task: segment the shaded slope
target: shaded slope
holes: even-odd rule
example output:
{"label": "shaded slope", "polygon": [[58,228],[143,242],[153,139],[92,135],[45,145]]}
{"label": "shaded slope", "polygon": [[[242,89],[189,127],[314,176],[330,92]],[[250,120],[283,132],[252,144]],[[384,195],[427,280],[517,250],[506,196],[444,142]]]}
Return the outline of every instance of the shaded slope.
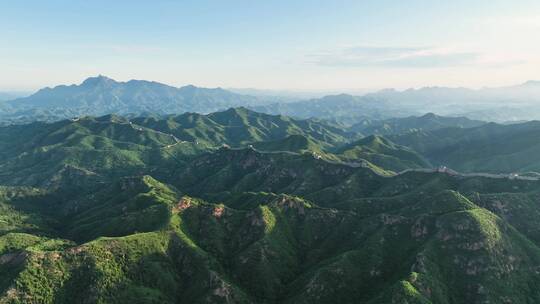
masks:
{"label": "shaded slope", "polygon": [[447,117],[436,115],[432,113],[429,113],[422,116],[413,116],[402,118],[394,118],[383,120],[365,120],[350,127],[351,131],[359,132],[366,135],[376,134],[381,135],[400,134],[417,131],[428,131],[451,127],[468,128],[477,127],[486,123],[484,122],[475,120],[471,120],[465,117]]}
{"label": "shaded slope", "polygon": [[[539,300],[535,268],[540,266],[540,251],[520,233],[491,212],[481,208],[454,190],[430,193],[414,204],[405,203],[394,208],[367,216],[357,211],[326,209],[294,196],[280,195],[264,199],[264,203],[240,210],[185,196],[177,201],[168,201],[168,224],[155,232],[135,234],[118,238],[103,238],[78,246],[54,251],[27,251],[24,266],[12,277],[16,284],[5,286],[3,299],[15,301],[30,296],[41,301],[72,302],[83,294],[98,301],[125,301],[179,303],[188,302],[237,303],[309,303],[361,302],[374,303],[402,302],[417,303],[465,303],[498,302],[510,298],[521,303]],[[2,266],[5,271],[16,265],[11,262]]]}
{"label": "shaded slope", "polygon": [[[194,119],[144,120],[131,124],[124,118],[113,116],[0,128],[0,151],[7,161],[0,163],[3,183],[38,185],[0,188],[0,303],[72,303],[76,302],[175,303],[503,303],[535,303],[540,301],[538,273],[540,262],[538,215],[539,181],[496,178],[456,176],[444,173],[410,172],[391,177],[382,176],[362,165],[330,162],[308,153],[291,153],[273,149],[282,147],[300,152],[318,147],[318,138],[338,143],[326,127],[309,121],[301,123],[276,116],[255,115],[241,108],[211,115],[185,115]],[[352,154],[351,158],[385,155],[416,163],[418,155],[382,137],[370,136],[342,149],[340,155]],[[225,148],[207,151],[205,147],[226,141],[239,147],[254,139],[276,139],[254,144],[270,147],[268,152],[250,148]],[[222,138],[211,134],[227,134],[227,129],[237,126],[244,131]],[[181,143],[176,141],[201,138],[201,143]],[[303,133],[294,135],[281,129],[296,129]],[[116,155],[125,155],[129,161],[117,161]]]}
{"label": "shaded slope", "polygon": [[418,154],[411,149],[404,146],[397,145],[385,138],[372,135],[347,145],[336,150],[334,154],[341,159],[347,161],[356,161],[363,159],[372,163],[382,168],[396,172],[402,171],[406,169],[419,168],[427,168],[431,165]]}
{"label": "shaded slope", "polygon": [[286,151],[298,153],[311,152],[322,152],[322,149],[320,145],[314,141],[307,138],[301,135],[290,135],[285,138],[272,141],[268,141],[256,142],[251,145],[256,149],[263,151]]}
{"label": "shaded slope", "polygon": [[66,120],[51,124],[36,123],[28,125],[4,127],[0,128],[0,155],[2,159],[0,163],[0,181],[7,184],[43,185],[52,184],[61,177],[62,172],[76,176],[96,176],[101,174],[111,177],[151,171],[157,168],[166,168],[173,164],[178,165],[179,161],[204,149],[193,143],[179,142],[171,135],[132,125],[125,119],[117,116],[104,116],[97,118],[87,117],[72,121]]}
{"label": "shaded slope", "polygon": [[537,139],[540,134],[540,123],[535,121],[521,124],[507,125],[490,124],[470,129],[450,128],[426,132],[415,132],[404,135],[390,137],[391,141],[408,146],[422,154],[435,163],[446,165],[458,171],[471,172],[523,172],[540,170],[540,146]]}

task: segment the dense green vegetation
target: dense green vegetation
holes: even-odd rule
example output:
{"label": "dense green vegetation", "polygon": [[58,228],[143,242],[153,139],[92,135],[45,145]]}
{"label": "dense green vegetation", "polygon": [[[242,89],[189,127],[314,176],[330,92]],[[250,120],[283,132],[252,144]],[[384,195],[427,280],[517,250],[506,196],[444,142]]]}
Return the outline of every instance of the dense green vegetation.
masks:
{"label": "dense green vegetation", "polygon": [[205,115],[190,113],[174,116],[163,119],[153,117],[133,119],[133,123],[167,133],[173,134],[180,139],[192,142],[196,141],[204,145],[216,146],[226,144],[234,147],[243,146],[250,143],[265,141],[279,140],[291,135],[302,135],[323,148],[327,148],[344,143],[356,135],[325,123],[313,120],[298,120],[283,116],[258,113],[242,108],[232,108],[225,111]]}
{"label": "dense green vegetation", "polygon": [[406,147],[397,145],[385,138],[375,135],[371,135],[339,148],[335,153],[339,159],[350,161],[361,159],[368,161],[381,167],[395,172],[399,172],[407,169],[422,168],[429,168],[430,164],[420,155],[411,149]]}
{"label": "dense green vegetation", "polygon": [[508,125],[503,125],[492,123],[470,129],[458,128],[447,128],[430,131],[418,131],[400,135],[390,136],[391,141],[408,146],[429,159],[435,164],[443,164],[459,171],[470,172],[519,172],[540,171],[540,143],[537,139],[540,135],[540,124],[537,120],[531,122]]}
{"label": "dense green vegetation", "polygon": [[[477,128],[414,132],[388,139],[377,135],[363,137],[324,122],[261,114],[241,108],[206,115],[194,114],[127,119],[118,115],[0,127],[0,303],[451,303],[540,303],[540,233],[538,228],[540,181],[474,176],[465,177],[439,172],[411,171],[396,175],[391,172],[432,166],[419,151],[428,146],[417,137],[468,130],[485,138],[511,130],[516,143],[532,129],[530,125],[503,126],[488,125]],[[460,143],[465,133],[436,140]],[[481,128],[504,129],[487,133]]]}
{"label": "dense green vegetation", "polygon": [[417,131],[429,131],[451,127],[460,128],[470,128],[480,126],[486,123],[481,121],[471,120],[465,117],[445,117],[433,114],[434,113],[429,113],[422,116],[413,116],[402,118],[393,118],[382,120],[364,119],[350,127],[350,130],[366,134],[388,135],[395,134],[402,134]]}

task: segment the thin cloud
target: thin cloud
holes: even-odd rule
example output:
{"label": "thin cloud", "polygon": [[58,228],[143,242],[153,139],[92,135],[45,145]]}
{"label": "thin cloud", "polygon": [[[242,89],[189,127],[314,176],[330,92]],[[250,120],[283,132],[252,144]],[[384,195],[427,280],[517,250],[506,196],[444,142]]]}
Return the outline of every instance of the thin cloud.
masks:
{"label": "thin cloud", "polygon": [[467,66],[488,65],[494,64],[498,65],[515,64],[515,61],[509,62],[490,62],[485,60],[486,56],[477,52],[469,52],[457,51],[448,49],[403,47],[374,47],[358,46],[329,52],[325,52],[308,56],[308,62],[316,65],[334,67],[375,67],[398,68],[430,68],[453,67]]}

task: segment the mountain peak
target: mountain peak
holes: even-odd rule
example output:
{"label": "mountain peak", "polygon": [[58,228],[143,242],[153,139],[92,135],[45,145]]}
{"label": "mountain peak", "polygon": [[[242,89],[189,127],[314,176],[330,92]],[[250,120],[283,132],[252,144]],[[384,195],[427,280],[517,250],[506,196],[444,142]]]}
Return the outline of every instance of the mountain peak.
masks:
{"label": "mountain peak", "polygon": [[193,92],[198,90],[199,88],[197,86],[189,84],[190,85],[186,85],[179,88],[181,91],[188,92]]}
{"label": "mountain peak", "polygon": [[104,85],[108,85],[116,83],[116,81],[112,79],[102,75],[99,75],[95,77],[90,77],[83,81],[82,86],[91,86]]}
{"label": "mountain peak", "polygon": [[432,119],[437,118],[437,115],[431,112],[427,113],[420,117],[423,118],[428,119]]}
{"label": "mountain peak", "polygon": [[246,114],[250,112],[252,112],[251,111],[244,107],[240,106],[241,107],[231,107],[225,110],[216,113],[225,113],[231,115],[235,115]]}

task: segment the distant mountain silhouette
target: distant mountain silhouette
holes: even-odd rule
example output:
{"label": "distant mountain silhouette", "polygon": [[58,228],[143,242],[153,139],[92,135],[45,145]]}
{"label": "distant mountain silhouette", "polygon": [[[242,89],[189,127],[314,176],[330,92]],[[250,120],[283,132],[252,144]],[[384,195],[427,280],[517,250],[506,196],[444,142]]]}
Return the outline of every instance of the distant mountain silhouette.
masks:
{"label": "distant mountain silhouette", "polygon": [[263,103],[261,99],[250,96],[236,94],[220,88],[211,89],[195,87],[191,85],[178,88],[156,82],[140,80],[131,80],[127,82],[119,82],[101,75],[100,76],[88,78],[79,85],[62,85],[52,88],[45,88],[28,97],[16,99],[6,103],[12,113],[20,113],[24,111],[44,111],[67,117],[82,115],[103,115],[111,113],[119,114],[136,113],[156,113],[160,114],[194,112],[207,113],[225,109],[231,107],[243,105],[255,105]]}

